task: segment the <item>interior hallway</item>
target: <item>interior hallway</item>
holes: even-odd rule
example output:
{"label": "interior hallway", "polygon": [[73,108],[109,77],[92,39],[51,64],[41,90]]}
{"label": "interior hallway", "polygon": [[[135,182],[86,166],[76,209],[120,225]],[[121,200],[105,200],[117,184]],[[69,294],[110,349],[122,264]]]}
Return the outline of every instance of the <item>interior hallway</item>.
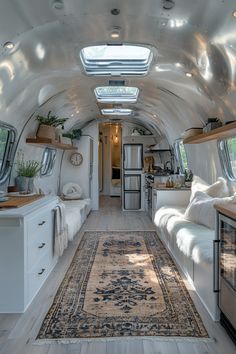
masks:
{"label": "interior hallway", "polygon": [[34,340],[39,330],[41,323],[51,304],[56,291],[61,282],[68,267],[82,235],[85,230],[154,230],[154,226],[146,213],[142,212],[125,212],[121,211],[120,198],[102,197],[100,201],[100,211],[91,212],[78,235],[69,246],[50,275],[48,279],[28,309],[24,314],[0,315],[0,354],[191,354],[189,353],[198,354],[231,354],[235,353],[235,347],[221,326],[217,323],[213,322],[191,289],[190,293],[201,316],[211,338],[211,342],[198,339],[192,342],[181,339],[166,341],[160,337],[156,339],[152,337],[148,339],[140,337],[139,339],[131,339],[127,338],[121,339],[110,340],[83,341],[73,344],[51,344],[35,345]]}

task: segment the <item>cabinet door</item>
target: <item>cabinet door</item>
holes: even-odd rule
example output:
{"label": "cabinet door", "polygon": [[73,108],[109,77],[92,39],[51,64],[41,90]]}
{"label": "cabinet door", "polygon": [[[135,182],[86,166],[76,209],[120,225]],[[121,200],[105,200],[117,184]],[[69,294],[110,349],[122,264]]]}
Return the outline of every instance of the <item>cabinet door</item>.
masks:
{"label": "cabinet door", "polygon": [[139,175],[131,175],[125,174],[124,177],[124,190],[127,191],[140,191],[141,189],[141,176]]}
{"label": "cabinet door", "polygon": [[220,238],[220,259],[221,275],[230,286],[236,291],[236,222],[228,218],[221,216],[219,224]]}
{"label": "cabinet door", "polygon": [[139,192],[124,192],[124,209],[127,210],[137,210],[141,209],[141,193]]}

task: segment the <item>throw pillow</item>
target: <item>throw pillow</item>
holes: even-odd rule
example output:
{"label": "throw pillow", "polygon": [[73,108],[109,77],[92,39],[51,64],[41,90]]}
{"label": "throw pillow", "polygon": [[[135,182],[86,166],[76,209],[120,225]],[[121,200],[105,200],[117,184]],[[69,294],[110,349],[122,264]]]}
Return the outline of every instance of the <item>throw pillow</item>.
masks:
{"label": "throw pillow", "polygon": [[229,189],[227,183],[227,182],[223,177],[219,177],[216,182],[211,185],[208,184],[198,176],[194,176],[191,188],[191,192],[190,201],[195,197],[196,192],[201,191],[207,193],[209,196],[214,197],[218,197],[220,198],[229,196]]}
{"label": "throw pillow", "polygon": [[216,215],[216,211],[214,207],[215,204],[230,203],[236,203],[236,192],[232,197],[217,198],[213,198],[203,192],[196,192],[196,193],[193,199],[189,204],[186,210],[184,215],[185,219],[186,219],[195,223],[201,224],[208,227],[208,228],[215,229]]}

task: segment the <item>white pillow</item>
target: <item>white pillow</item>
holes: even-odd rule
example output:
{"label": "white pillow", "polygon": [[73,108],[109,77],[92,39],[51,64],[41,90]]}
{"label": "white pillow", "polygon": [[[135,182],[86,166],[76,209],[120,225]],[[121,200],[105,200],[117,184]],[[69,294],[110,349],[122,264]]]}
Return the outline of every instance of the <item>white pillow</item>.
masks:
{"label": "white pillow", "polygon": [[62,189],[62,192],[64,199],[72,200],[75,199],[80,199],[82,196],[82,189],[78,184],[74,183],[68,183],[64,185]]}
{"label": "white pillow", "polygon": [[215,204],[236,203],[236,192],[232,197],[217,198],[213,198],[209,196],[203,192],[196,192],[194,198],[189,204],[186,210],[184,215],[185,219],[192,221],[192,222],[204,225],[212,229],[216,229],[215,228],[216,211],[214,207]]}
{"label": "white pillow", "polygon": [[196,193],[196,192],[200,191],[204,192],[210,196],[213,197],[218,197],[220,198],[229,196],[230,194],[227,182],[223,177],[219,177],[216,182],[211,185],[208,184],[198,176],[194,176],[193,181],[191,187],[191,191],[190,202],[194,197]]}

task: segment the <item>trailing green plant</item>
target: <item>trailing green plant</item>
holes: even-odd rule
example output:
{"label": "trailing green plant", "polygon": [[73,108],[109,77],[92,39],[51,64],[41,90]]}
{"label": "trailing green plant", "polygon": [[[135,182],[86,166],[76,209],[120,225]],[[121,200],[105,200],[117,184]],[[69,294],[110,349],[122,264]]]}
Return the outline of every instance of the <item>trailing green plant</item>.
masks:
{"label": "trailing green plant", "polygon": [[17,171],[18,176],[29,177],[36,177],[38,174],[41,168],[41,163],[35,160],[29,160],[25,161],[24,158],[24,154],[21,152],[20,151],[17,155],[16,169]]}
{"label": "trailing green plant", "polygon": [[185,181],[186,182],[192,182],[193,178],[193,174],[192,170],[185,169],[184,171]]}
{"label": "trailing green plant", "polygon": [[75,129],[70,132],[64,133],[61,135],[64,137],[70,138],[72,140],[79,140],[81,136],[82,132],[82,130],[80,129]]}
{"label": "trailing green plant", "polygon": [[70,118],[58,118],[58,116],[53,115],[52,116],[51,111],[49,111],[47,117],[41,116],[42,115],[37,115],[36,119],[39,123],[39,125],[46,125],[55,127],[62,126],[63,130],[64,128],[64,123]]}

